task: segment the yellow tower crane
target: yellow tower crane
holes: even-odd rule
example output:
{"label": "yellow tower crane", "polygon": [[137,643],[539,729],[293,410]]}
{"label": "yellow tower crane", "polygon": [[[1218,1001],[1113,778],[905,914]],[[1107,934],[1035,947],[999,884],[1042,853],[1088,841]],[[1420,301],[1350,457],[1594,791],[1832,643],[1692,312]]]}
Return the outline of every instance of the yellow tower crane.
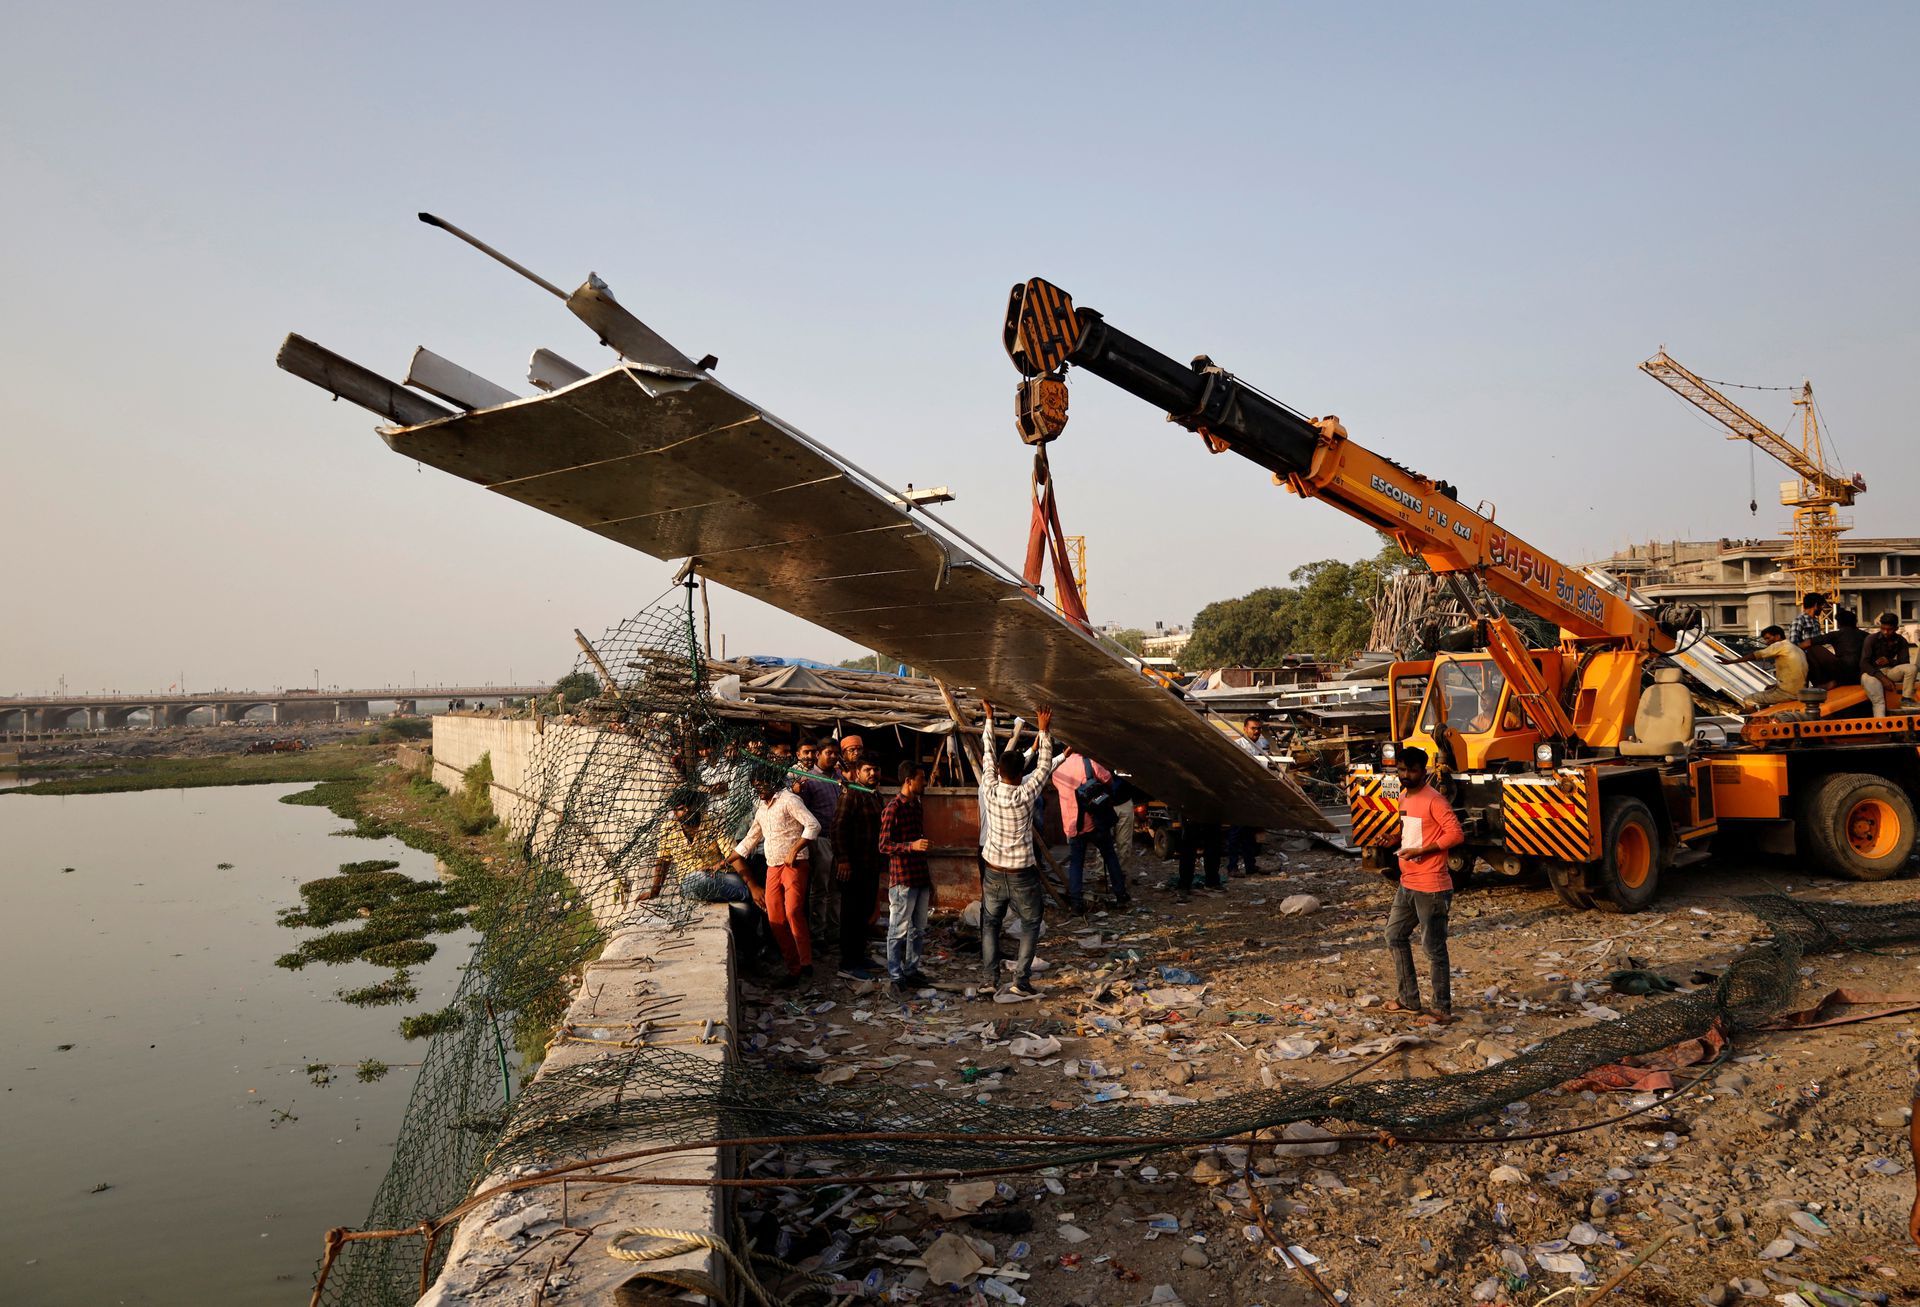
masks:
{"label": "yellow tower crane", "polygon": [[1082,535],[1071,535],[1066,537],[1068,559],[1084,606],[1086,602],[1087,588],[1087,552],[1086,537]]}
{"label": "yellow tower crane", "polygon": [[1670,357],[1663,348],[1656,354],[1638,367],[1730,430],[1728,438],[1748,441],[1796,473],[1796,480],[1781,483],[1780,503],[1793,509],[1789,554],[1781,559],[1794,579],[1796,603],[1813,591],[1833,599],[1852,560],[1839,555],[1839,538],[1852,524],[1841,519],[1837,508],[1851,505],[1866,486],[1862,476],[1844,474],[1827,466],[1810,382],[1804,382],[1793,405],[1800,410],[1801,435],[1799,448],[1729,400],[1711,384]]}

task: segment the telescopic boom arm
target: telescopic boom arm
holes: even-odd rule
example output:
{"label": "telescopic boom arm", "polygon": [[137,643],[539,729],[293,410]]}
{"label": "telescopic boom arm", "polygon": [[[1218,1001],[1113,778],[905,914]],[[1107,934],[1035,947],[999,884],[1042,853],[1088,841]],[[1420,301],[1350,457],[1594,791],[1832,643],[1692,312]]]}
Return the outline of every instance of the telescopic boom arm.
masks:
{"label": "telescopic boom arm", "polygon": [[1202,356],[1185,366],[1108,324],[1097,311],[1075,307],[1065,291],[1037,278],[1012,289],[1004,336],[1008,353],[1025,378],[1018,392],[1019,422],[1024,440],[1040,444],[1057,436],[1066,423],[1065,369],[1078,366],[1164,410],[1170,420],[1199,434],[1213,452],[1231,450],[1273,473],[1275,481],[1303,497],[1321,499],[1392,537],[1407,553],[1419,555],[1436,574],[1478,576],[1489,590],[1556,624],[1570,639],[1662,653],[1674,647],[1675,622],[1652,618],[1596,586],[1577,569],[1569,568],[1460,503],[1452,485],[1419,475],[1354,442],[1336,417],[1310,419],[1249,385]]}

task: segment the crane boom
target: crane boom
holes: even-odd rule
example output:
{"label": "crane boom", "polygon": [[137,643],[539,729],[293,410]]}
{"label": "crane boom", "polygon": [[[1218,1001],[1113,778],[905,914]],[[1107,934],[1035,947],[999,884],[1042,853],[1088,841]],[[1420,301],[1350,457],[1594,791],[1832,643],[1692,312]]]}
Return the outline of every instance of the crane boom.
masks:
{"label": "crane boom", "polygon": [[[1654,356],[1638,367],[1729,429],[1729,439],[1747,440],[1793,471],[1806,485],[1808,495],[1828,498],[1838,504],[1851,505],[1860,487],[1852,480],[1825,467],[1815,450],[1801,450],[1738,406],[1708,382],[1673,359],[1663,348]],[[1810,383],[1803,388],[1803,401],[1811,412]]]}
{"label": "crane boom", "polygon": [[1186,366],[1108,324],[1097,311],[1075,307],[1066,292],[1038,278],[1014,287],[1004,334],[1009,355],[1024,375],[1019,404],[1023,434],[1033,444],[1056,436],[1065,423],[1064,368],[1082,368],[1164,410],[1172,421],[1200,434],[1214,452],[1231,450],[1273,473],[1275,481],[1305,498],[1319,498],[1388,535],[1439,574],[1477,576],[1489,590],[1558,625],[1569,638],[1661,653],[1673,648],[1673,631],[1497,524],[1492,516],[1465,507],[1450,484],[1420,475],[1354,442],[1336,417],[1310,419],[1221,369],[1203,355]]}

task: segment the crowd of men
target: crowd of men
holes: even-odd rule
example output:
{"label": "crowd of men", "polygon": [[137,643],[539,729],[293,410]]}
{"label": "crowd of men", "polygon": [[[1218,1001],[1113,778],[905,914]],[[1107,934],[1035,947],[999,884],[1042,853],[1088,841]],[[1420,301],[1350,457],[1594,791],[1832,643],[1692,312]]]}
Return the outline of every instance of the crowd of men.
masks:
{"label": "crowd of men", "polygon": [[[923,796],[930,778],[925,764],[909,760],[895,767],[889,794],[859,735],[715,749],[702,743],[658,835],[651,879],[637,899],[657,899],[672,881],[685,897],[732,904],[746,948],[770,941],[780,987],[805,984],[816,976],[816,948],[836,947],[838,974],[858,981],[884,978],[901,994],[933,984],[922,968],[933,887]],[[1134,797],[1124,778],[1072,746],[1055,747],[1050,708],[1039,710],[1028,745],[1003,744],[993,708],[988,704],[978,754],[980,958],[975,997],[1009,1003],[1035,997],[1032,974],[1045,897],[1039,866],[1047,794],[1052,793],[1067,845],[1065,905],[1075,915],[1088,912],[1087,861],[1099,857],[1106,905],[1123,911],[1133,905],[1123,852],[1133,839]],[[1181,823],[1179,875],[1165,886],[1186,903],[1196,889],[1223,890],[1222,851],[1230,874],[1259,874],[1257,832],[1189,820]],[[1256,757],[1269,750],[1257,719],[1247,719],[1238,744]],[[1002,957],[1002,929],[1015,940],[1011,958]],[[877,904],[884,904],[879,932],[873,926]]]}
{"label": "crowd of men", "polygon": [[1881,613],[1872,632],[1862,631],[1855,611],[1832,605],[1822,593],[1808,593],[1789,630],[1772,624],[1761,631],[1762,646],[1742,657],[1719,659],[1724,664],[1770,662],[1777,684],[1749,700],[1749,709],[1795,700],[1809,687],[1831,690],[1857,685],[1863,688],[1875,718],[1884,718],[1889,712],[1888,691],[1897,691],[1900,701],[1893,711],[1912,712],[1917,663],[1915,645],[1902,633],[1897,613]]}

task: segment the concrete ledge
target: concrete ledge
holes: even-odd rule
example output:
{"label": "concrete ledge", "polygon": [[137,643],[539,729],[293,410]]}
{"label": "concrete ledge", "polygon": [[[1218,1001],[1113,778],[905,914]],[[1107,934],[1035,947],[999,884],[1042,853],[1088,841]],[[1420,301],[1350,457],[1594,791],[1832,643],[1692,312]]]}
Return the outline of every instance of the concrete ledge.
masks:
{"label": "concrete ledge", "polygon": [[[444,1270],[421,1304],[527,1304],[539,1297],[544,1304],[615,1303],[619,1288],[643,1269],[609,1256],[605,1248],[612,1235],[634,1226],[705,1232],[725,1240],[732,1224],[729,1192],[709,1185],[675,1188],[570,1181],[497,1197],[466,1216],[455,1231]],[[661,1047],[723,1065],[736,1054],[737,1007],[731,930],[725,905],[702,905],[692,925],[681,928],[632,914],[615,927],[600,958],[586,967],[560,1033],[535,1078],[536,1083],[628,1054],[635,1048]],[[709,1181],[725,1174],[732,1161],[722,1150],[706,1148],[644,1162],[640,1172]],[[485,1190],[533,1170],[545,1170],[609,1151],[629,1151],[668,1141],[623,1137],[611,1145],[593,1141],[576,1153],[561,1152],[532,1167],[490,1173],[477,1188]],[[695,1271],[727,1291],[730,1275],[718,1254],[703,1250],[648,1265],[648,1270]],[[710,1133],[722,1128],[716,1115]]]}

